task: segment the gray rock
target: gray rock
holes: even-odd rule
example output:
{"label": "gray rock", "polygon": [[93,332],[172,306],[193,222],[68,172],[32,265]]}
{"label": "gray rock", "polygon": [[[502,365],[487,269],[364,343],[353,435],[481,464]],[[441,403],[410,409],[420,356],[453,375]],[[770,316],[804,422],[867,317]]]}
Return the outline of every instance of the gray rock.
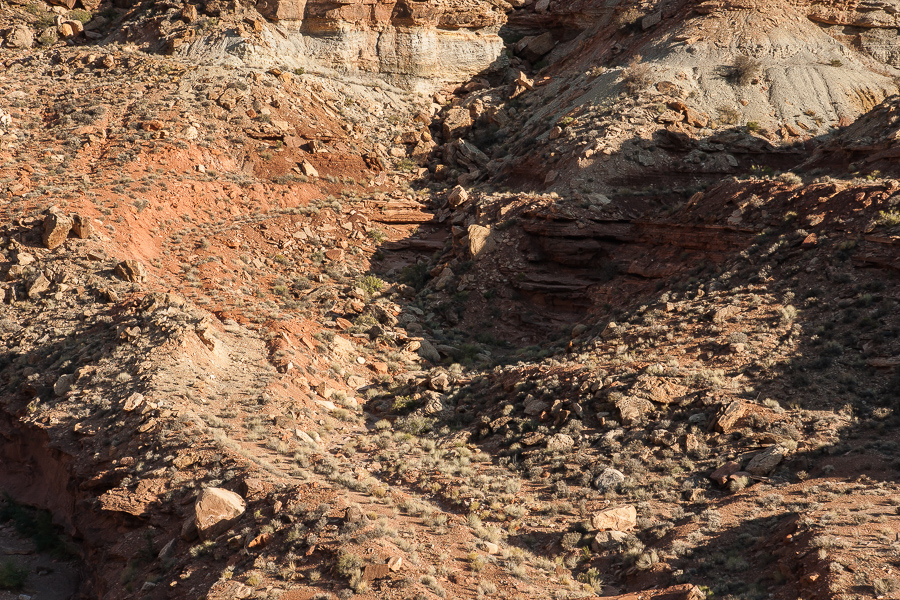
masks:
{"label": "gray rock", "polygon": [[626,477],[622,472],[612,468],[606,468],[594,481],[594,486],[599,490],[604,492],[611,489],[615,489],[619,484],[625,481]]}
{"label": "gray rock", "polygon": [[786,453],[786,449],[780,445],[774,445],[753,457],[747,465],[745,471],[754,475],[763,476],[767,475],[772,472],[775,468],[782,460]]}

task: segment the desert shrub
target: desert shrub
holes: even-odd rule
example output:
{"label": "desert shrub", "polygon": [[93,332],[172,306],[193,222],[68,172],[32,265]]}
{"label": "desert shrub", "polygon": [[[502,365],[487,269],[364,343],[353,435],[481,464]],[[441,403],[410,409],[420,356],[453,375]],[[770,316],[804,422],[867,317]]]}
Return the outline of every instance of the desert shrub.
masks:
{"label": "desert shrub", "polygon": [[738,56],[727,71],[727,78],[735,84],[743,86],[748,85],[762,73],[762,66],[760,61],[748,56]]}
{"label": "desert shrub", "polygon": [[794,173],[790,172],[785,172],[778,175],[777,179],[783,183],[793,186],[797,186],[802,184],[802,180],[799,176]]}
{"label": "desert shrub", "polygon": [[27,570],[20,567],[10,559],[0,564],[0,590],[18,590],[24,587],[28,574]]}
{"label": "desert shrub", "polygon": [[345,551],[341,551],[336,562],[335,569],[338,574],[348,579],[352,578],[360,572],[363,562],[361,558],[351,553]]}
{"label": "desert shrub", "polygon": [[642,62],[642,56],[636,55],[626,68],[622,79],[625,89],[630,93],[635,93],[650,85],[653,81],[651,68],[649,64]]}

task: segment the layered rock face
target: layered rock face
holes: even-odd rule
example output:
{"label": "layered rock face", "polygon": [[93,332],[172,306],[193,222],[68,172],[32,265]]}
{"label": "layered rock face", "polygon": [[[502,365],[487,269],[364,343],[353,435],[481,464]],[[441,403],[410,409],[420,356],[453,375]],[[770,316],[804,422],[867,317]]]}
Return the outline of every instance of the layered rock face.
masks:
{"label": "layered rock face", "polygon": [[261,31],[261,44],[244,39],[202,40],[192,45],[188,52],[206,54],[219,50],[238,58],[245,64],[264,67],[279,65],[347,76],[357,75],[365,79],[373,76],[408,89],[426,91],[450,81],[463,81],[491,67],[501,55],[503,43],[497,32],[506,21],[505,9],[512,9],[506,2],[488,2],[480,0],[423,1],[401,0],[262,0],[255,6],[258,11],[277,26]]}

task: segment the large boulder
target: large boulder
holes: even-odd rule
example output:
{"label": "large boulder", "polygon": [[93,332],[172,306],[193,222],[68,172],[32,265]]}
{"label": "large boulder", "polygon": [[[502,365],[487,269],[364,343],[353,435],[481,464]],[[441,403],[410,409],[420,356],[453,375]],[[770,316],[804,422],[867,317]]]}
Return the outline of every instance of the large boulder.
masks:
{"label": "large boulder", "polygon": [[246,504],[242,497],[235,493],[221,488],[206,488],[200,492],[194,507],[194,524],[201,539],[206,540],[212,539],[231,528],[246,510]]}

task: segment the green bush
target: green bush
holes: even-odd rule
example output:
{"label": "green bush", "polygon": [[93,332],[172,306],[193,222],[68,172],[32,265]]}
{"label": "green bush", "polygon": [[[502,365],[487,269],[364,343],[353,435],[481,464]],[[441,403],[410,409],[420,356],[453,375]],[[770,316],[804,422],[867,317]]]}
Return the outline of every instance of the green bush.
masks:
{"label": "green bush", "polygon": [[21,568],[10,559],[0,565],[0,590],[20,590],[24,586],[28,576],[28,572],[25,569]]}

